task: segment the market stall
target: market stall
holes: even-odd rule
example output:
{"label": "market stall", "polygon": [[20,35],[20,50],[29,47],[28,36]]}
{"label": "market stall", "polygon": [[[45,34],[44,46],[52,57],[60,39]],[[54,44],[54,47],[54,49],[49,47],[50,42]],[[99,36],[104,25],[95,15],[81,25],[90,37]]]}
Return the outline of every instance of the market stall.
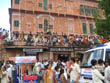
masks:
{"label": "market stall", "polygon": [[17,64],[17,68],[18,72],[17,70],[18,73],[19,83],[31,83],[29,82],[34,83],[38,83],[38,76],[33,73],[33,66],[36,61],[36,56],[26,56],[22,57],[15,57],[15,63]]}

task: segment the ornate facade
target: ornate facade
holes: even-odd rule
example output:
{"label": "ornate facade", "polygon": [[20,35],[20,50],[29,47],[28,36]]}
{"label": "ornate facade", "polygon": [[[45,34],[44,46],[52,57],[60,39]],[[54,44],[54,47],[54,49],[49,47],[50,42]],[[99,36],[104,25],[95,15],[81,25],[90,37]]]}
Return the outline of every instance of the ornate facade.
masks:
{"label": "ornate facade", "polygon": [[98,6],[98,2],[95,0],[11,0],[11,8],[9,9],[10,13],[10,22],[11,32],[17,31],[22,32],[23,32],[27,33],[32,32],[33,34],[37,32],[46,32],[50,31],[52,32],[56,32],[60,34],[62,33],[69,34],[85,34],[90,35],[88,34],[93,34],[93,30],[95,27],[94,19],[93,15],[97,12],[100,12],[100,14],[102,17],[103,19],[103,15],[102,10],[99,10],[97,6]]}
{"label": "ornate facade", "polygon": [[[40,60],[49,60],[66,59],[70,59],[68,58],[73,57],[76,55],[80,55],[82,58],[84,51],[86,51],[87,50],[89,45],[87,43],[88,39],[91,38],[89,35],[94,35],[94,33],[93,31],[95,27],[94,16],[97,13],[99,13],[102,18],[104,18],[102,10],[98,9],[98,2],[95,0],[11,0],[11,8],[9,9],[10,19],[10,29],[12,36],[13,44],[10,45],[5,47],[7,54],[8,57],[23,56],[35,56]],[[28,39],[27,37],[25,38],[24,34],[28,35],[31,31],[32,35],[33,39],[35,39],[34,43],[30,44],[30,46],[26,44]],[[36,33],[39,34],[38,32],[54,32],[54,34],[52,35],[46,35],[43,33],[39,33],[42,35],[36,35],[36,38],[34,38],[34,37]],[[57,39],[57,41],[55,46],[50,44],[50,40],[52,42]],[[79,40],[78,38],[82,39],[83,41],[82,43],[80,40],[80,45],[77,40]],[[93,41],[98,38],[91,37]],[[79,45],[76,48],[75,45],[75,44],[72,43],[75,43]],[[81,47],[81,42],[82,44],[83,47]],[[13,36],[14,33],[16,37]],[[85,40],[87,42],[84,44]],[[45,44],[45,43],[47,43],[46,47]],[[21,35],[19,34],[20,32],[21,34]],[[64,37],[65,34],[66,37]],[[68,35],[71,34],[73,35]],[[83,35],[85,36],[80,36]]]}

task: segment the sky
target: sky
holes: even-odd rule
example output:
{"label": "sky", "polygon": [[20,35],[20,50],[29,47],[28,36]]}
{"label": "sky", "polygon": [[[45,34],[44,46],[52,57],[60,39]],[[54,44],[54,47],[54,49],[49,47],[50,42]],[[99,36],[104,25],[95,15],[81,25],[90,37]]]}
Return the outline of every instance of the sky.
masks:
{"label": "sky", "polygon": [[11,0],[0,0],[0,27],[4,28],[8,30],[10,29],[9,18],[9,13],[8,9],[11,8]]}

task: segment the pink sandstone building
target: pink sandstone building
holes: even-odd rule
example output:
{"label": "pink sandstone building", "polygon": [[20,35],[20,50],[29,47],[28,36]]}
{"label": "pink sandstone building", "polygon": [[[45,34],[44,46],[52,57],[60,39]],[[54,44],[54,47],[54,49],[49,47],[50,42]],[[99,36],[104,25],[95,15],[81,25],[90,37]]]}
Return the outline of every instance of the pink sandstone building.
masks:
{"label": "pink sandstone building", "polygon": [[[56,33],[61,34],[63,33],[68,35],[71,34],[90,35],[94,35],[95,22],[94,21],[94,15],[97,13],[99,13],[102,18],[104,18],[102,10],[101,11],[98,7],[98,1],[96,0],[11,0],[11,8],[9,9],[10,21],[10,29],[12,36],[13,34],[13,32],[22,32],[26,35],[30,33],[35,34],[38,32],[42,32],[44,33],[48,32],[52,32]],[[6,48],[7,56],[10,57],[26,55],[34,56],[33,55],[38,56],[36,57],[40,59],[38,60],[55,60],[63,58],[63,54],[65,57],[65,58],[74,57],[79,51],[79,55],[83,55],[83,52],[88,49],[80,48],[76,49],[72,47],[51,47],[33,46],[24,46],[20,45],[22,46],[6,46]]]}

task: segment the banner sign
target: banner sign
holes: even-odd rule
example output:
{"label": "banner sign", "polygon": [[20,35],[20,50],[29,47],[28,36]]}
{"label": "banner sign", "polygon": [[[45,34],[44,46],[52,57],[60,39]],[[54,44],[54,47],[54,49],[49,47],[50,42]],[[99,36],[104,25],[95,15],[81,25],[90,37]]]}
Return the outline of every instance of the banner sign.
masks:
{"label": "banner sign", "polygon": [[15,61],[15,57],[9,57],[10,62],[11,61]]}
{"label": "banner sign", "polygon": [[69,51],[73,51],[73,48],[61,48],[55,47],[57,48],[50,48],[50,51],[56,52],[60,52],[64,51],[68,52]]}
{"label": "banner sign", "polygon": [[23,57],[15,57],[15,63],[19,63],[17,64],[22,63],[35,63],[36,61],[36,56],[26,56],[28,57],[25,56]]}

